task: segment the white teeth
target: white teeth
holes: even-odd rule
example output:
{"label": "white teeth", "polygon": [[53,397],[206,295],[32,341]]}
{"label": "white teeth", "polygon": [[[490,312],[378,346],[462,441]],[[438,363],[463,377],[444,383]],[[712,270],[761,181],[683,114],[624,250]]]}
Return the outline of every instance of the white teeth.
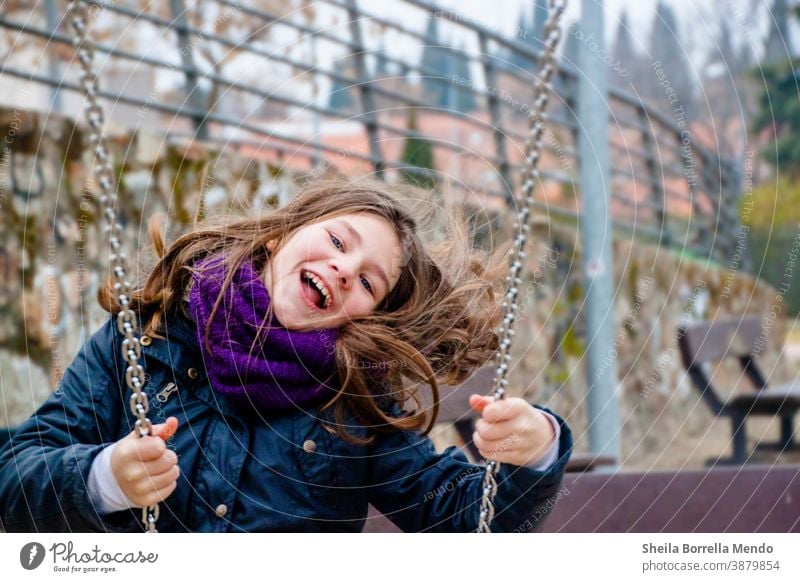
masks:
{"label": "white teeth", "polygon": [[304,274],[304,278],[309,281],[311,281],[324,297],[324,301],[323,308],[327,308],[331,301],[331,296],[330,292],[327,288],[322,281],[313,274],[305,270]]}

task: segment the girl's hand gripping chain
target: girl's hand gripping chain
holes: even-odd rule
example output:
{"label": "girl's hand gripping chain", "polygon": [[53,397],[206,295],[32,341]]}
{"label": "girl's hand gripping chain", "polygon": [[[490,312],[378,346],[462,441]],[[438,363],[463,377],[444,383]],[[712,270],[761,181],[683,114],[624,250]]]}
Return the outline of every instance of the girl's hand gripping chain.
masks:
{"label": "girl's hand gripping chain", "polygon": [[473,437],[475,444],[484,458],[502,463],[521,466],[534,464],[543,457],[553,444],[555,437],[553,426],[544,414],[521,398],[507,398],[497,401],[492,397],[472,395],[469,401],[474,410],[481,413],[482,417],[477,422]]}
{"label": "girl's hand gripping chain", "polygon": [[153,435],[139,438],[134,431],[116,443],[111,456],[111,464],[113,473],[122,491],[128,499],[139,507],[151,506],[164,500],[172,494],[177,485],[177,480],[180,473],[177,454],[166,447],[166,441],[174,435],[178,426],[178,419],[170,416],[165,423],[153,425]]}

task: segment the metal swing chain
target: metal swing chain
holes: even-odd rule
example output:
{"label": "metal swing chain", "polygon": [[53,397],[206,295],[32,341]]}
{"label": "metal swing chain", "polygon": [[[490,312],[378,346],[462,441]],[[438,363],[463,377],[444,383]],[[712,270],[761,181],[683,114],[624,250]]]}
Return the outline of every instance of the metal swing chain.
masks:
{"label": "metal swing chain", "polygon": [[[492,395],[497,401],[504,398],[508,382],[506,378],[511,357],[510,352],[515,323],[523,263],[525,256],[524,249],[530,229],[529,222],[534,201],[533,196],[534,187],[539,176],[537,168],[542,146],[542,134],[546,117],[545,111],[549,98],[550,82],[556,68],[554,52],[562,36],[558,23],[566,7],[566,0],[550,0],[551,12],[544,28],[545,45],[541,54],[538,78],[535,85],[533,107],[528,117],[530,124],[525,146],[526,156],[522,178],[523,205],[518,213],[518,223],[514,227],[521,229],[515,239],[510,261],[510,273],[506,280],[509,286],[502,305],[504,316],[499,332],[501,338],[496,358],[497,365]],[[478,533],[491,533],[490,525],[494,517],[494,501],[497,491],[497,474],[501,465],[495,459],[487,459],[485,469],[479,518]]]}
{"label": "metal swing chain", "polygon": [[[122,343],[122,354],[128,365],[125,376],[127,386],[132,392],[130,399],[130,409],[137,419],[135,423],[136,433],[140,437],[152,435],[153,426],[147,415],[149,411],[148,395],[143,391],[145,373],[140,363],[141,355],[137,317],[129,307],[132,286],[127,277],[129,261],[123,252],[120,237],[122,228],[116,219],[115,209],[117,200],[116,180],[103,132],[105,122],[104,113],[97,96],[97,77],[93,67],[95,53],[93,43],[88,34],[89,14],[87,3],[83,0],[70,0],[67,15],[74,32],[74,42],[81,70],[80,83],[88,105],[85,109],[85,116],[90,129],[90,139],[95,151],[93,173],[101,192],[99,201],[106,221],[105,232],[109,234],[111,273],[114,279],[114,290],[121,309],[117,316],[117,328],[125,337]],[[142,521],[148,533],[155,533],[160,507],[156,504],[142,508]]]}

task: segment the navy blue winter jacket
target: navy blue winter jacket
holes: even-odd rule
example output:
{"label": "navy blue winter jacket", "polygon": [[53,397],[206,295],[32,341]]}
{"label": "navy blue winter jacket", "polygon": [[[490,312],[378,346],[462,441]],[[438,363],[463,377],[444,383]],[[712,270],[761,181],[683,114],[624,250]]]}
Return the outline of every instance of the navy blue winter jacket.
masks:
{"label": "navy blue winter jacket", "polygon": [[[151,419],[156,424],[173,415],[179,419],[178,433],[166,444],[178,454],[181,473],[176,490],[161,506],[158,531],[256,532],[261,531],[362,531],[369,502],[405,531],[472,532],[477,526],[483,475],[482,466],[470,463],[458,448],[450,447],[439,455],[429,439],[411,431],[379,435],[373,445],[352,446],[325,429],[318,409],[258,417],[239,411],[210,387],[191,321],[179,316],[168,320],[163,331],[170,341],[153,338],[143,350]],[[112,318],[90,339],[67,370],[58,388],[0,451],[0,519],[6,531],[96,531],[125,532],[142,530],[140,508],[101,515],[90,501],[86,486],[93,460],[104,447],[130,434],[133,424],[120,349],[121,337]],[[529,530],[546,511],[547,500],[556,494],[572,445],[571,431],[556,414],[561,427],[558,462],[545,472],[502,464],[492,531]],[[349,429],[354,435],[365,436],[366,428]]]}

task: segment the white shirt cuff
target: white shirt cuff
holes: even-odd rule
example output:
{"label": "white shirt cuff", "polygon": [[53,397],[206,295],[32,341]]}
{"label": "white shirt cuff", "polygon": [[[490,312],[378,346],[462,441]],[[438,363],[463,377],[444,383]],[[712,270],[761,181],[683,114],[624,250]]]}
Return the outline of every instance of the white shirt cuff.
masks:
{"label": "white shirt cuff", "polygon": [[552,415],[544,411],[540,410],[550,422],[554,429],[555,437],[551,446],[543,457],[534,463],[526,465],[528,467],[538,471],[548,471],[554,463],[558,460],[559,445],[560,439],[560,426],[556,418]]}
{"label": "white shirt cuff", "polygon": [[87,489],[92,503],[101,514],[106,514],[131,508],[135,506],[124,494],[120,488],[114,475],[111,465],[111,455],[117,443],[113,443],[102,450],[95,458],[91,467],[87,485]]}

